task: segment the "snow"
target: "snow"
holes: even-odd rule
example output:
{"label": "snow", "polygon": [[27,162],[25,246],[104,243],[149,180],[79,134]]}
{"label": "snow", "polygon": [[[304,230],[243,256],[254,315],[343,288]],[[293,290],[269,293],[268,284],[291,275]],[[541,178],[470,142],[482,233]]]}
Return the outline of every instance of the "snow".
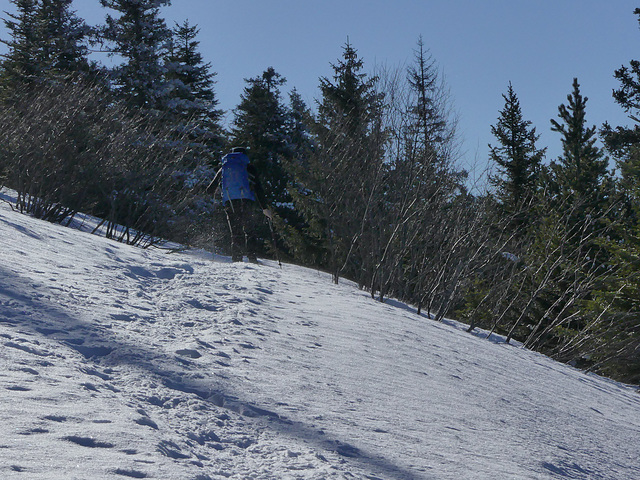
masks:
{"label": "snow", "polygon": [[330,275],[291,265],[232,263],[226,258],[192,250],[171,254],[159,249],[144,250],[18,214],[2,203],[0,210],[0,478],[50,480],[140,478],[200,480],[244,479],[640,479],[640,396],[634,388],[582,372],[515,345],[466,333],[462,324],[430,321],[398,302],[378,303],[348,282],[332,285]]}

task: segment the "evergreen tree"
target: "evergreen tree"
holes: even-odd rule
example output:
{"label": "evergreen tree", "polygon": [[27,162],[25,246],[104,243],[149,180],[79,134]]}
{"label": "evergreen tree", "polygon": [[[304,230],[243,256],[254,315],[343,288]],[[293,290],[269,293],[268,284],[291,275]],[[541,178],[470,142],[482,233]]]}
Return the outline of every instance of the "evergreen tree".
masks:
{"label": "evergreen tree", "polygon": [[274,217],[274,226],[282,243],[281,250],[306,265],[318,265],[317,256],[319,252],[319,248],[314,240],[306,234],[309,228],[302,213],[297,209],[293,199],[296,197],[296,185],[294,180],[296,172],[308,169],[309,165],[308,161],[314,147],[314,137],[311,131],[311,126],[314,120],[312,112],[294,87],[289,96],[289,103],[285,120],[285,125],[287,148],[287,155],[281,157],[287,180],[288,202],[280,205],[278,215]]}
{"label": "evergreen tree", "polygon": [[347,42],[343,49],[343,58],[332,66],[334,73],[332,81],[326,77],[320,78],[320,86],[322,94],[322,99],[319,105],[319,123],[329,129],[336,127],[353,140],[359,137],[366,137],[370,132],[376,120],[379,120],[382,107],[382,97],[375,90],[376,77],[368,78],[367,74],[363,72],[363,61],[359,58],[356,50]]}
{"label": "evergreen tree", "polygon": [[323,245],[327,255],[324,264],[331,269],[336,283],[343,272],[352,277],[366,278],[372,257],[367,235],[371,235],[374,210],[371,206],[378,202],[381,191],[384,166],[382,127],[383,96],[375,90],[376,77],[370,78],[363,72],[363,61],[359,58],[355,49],[347,42],[342,57],[333,67],[334,73],[333,80],[324,77],[319,80],[323,98],[319,103],[318,116],[312,130],[315,142],[314,148],[304,164],[295,171],[295,186],[292,190],[298,209],[302,212],[309,227],[307,234]]}
{"label": "evergreen tree", "polygon": [[286,79],[276,72],[273,67],[269,67],[261,76],[245,80],[247,84],[242,95],[240,103],[234,112],[235,116],[231,131],[231,140],[234,145],[243,146],[249,149],[249,157],[259,173],[267,201],[274,206],[291,201],[287,191],[288,178],[282,163],[283,157],[289,157],[286,127],[287,117],[287,111],[282,102],[280,87],[286,83]]}
{"label": "evergreen tree", "polygon": [[[451,114],[448,102],[448,93],[440,77],[435,63],[419,37],[414,54],[414,61],[406,71],[406,91],[399,119],[395,119],[391,124],[401,125],[398,145],[393,147],[394,154],[385,181],[384,210],[388,217],[383,224],[401,225],[401,228],[379,229],[385,254],[378,264],[379,272],[389,278],[385,283],[380,282],[380,296],[387,290],[397,289],[394,295],[407,298],[412,295],[420,310],[425,303],[428,310],[436,300],[446,302],[444,294],[435,293],[435,284],[444,285],[437,277],[444,278],[444,270],[451,268],[442,253],[451,237],[448,222],[453,219],[447,214],[452,211],[452,205],[464,190],[464,180],[467,174],[455,166],[456,145],[456,123]],[[395,285],[391,284],[394,276],[403,278]],[[401,271],[403,275],[393,275],[394,271]],[[451,279],[455,278],[454,272],[450,271]],[[442,273],[433,274],[442,268]]]}
{"label": "evergreen tree", "polygon": [[595,127],[586,127],[586,98],[581,95],[578,79],[574,79],[572,93],[567,96],[567,104],[559,106],[559,120],[551,119],[552,130],[562,135],[563,154],[551,164],[547,187],[549,195],[542,199],[544,212],[532,244],[526,253],[525,261],[529,270],[539,273],[531,278],[537,314],[532,323],[525,344],[530,347],[535,347],[566,361],[579,359],[581,355],[580,345],[590,322],[585,307],[608,274],[607,267],[611,255],[602,246],[602,241],[610,232],[608,221],[611,184],[607,169],[608,160],[596,145]]}
{"label": "evergreen tree", "polygon": [[551,119],[552,130],[562,135],[563,154],[551,166],[554,186],[560,201],[582,213],[601,213],[607,200],[609,182],[607,169],[608,161],[604,154],[596,145],[596,127],[587,127],[586,120],[586,103],[588,98],[581,95],[578,81],[576,77],[573,82],[573,92],[567,96],[568,105],[559,105],[559,120]]}
{"label": "evergreen tree", "polygon": [[198,149],[200,153],[208,157],[209,163],[219,159],[223,151],[224,136],[221,121],[223,111],[217,108],[218,102],[214,90],[214,78],[216,73],[211,71],[211,63],[205,63],[199,49],[199,43],[196,39],[199,32],[198,26],[191,26],[187,20],[181,25],[176,24],[172,31],[173,37],[165,61],[167,74],[166,78],[171,89],[170,99],[167,105],[180,122],[189,127],[190,136],[194,143],[202,147]]}
{"label": "evergreen tree", "polygon": [[87,58],[88,48],[86,43],[90,30],[83,20],[77,17],[71,9],[73,0],[40,0],[36,18],[38,25],[38,32],[42,46],[41,54],[43,63],[49,71],[58,72],[65,74],[81,71],[87,71],[89,66]]}
{"label": "evergreen tree", "polygon": [[312,147],[313,143],[313,139],[311,131],[311,126],[313,122],[313,117],[311,111],[295,88],[289,94],[289,103],[288,114],[286,118],[286,129],[291,157],[296,161],[304,161]]}
{"label": "evergreen tree", "polygon": [[[617,156],[622,156],[627,152],[630,147],[640,144],[640,95],[640,61],[636,60],[631,60],[628,66],[622,66],[614,72],[614,76],[620,83],[620,88],[613,91],[613,98],[623,109],[636,124],[632,128],[618,126],[614,130],[607,122],[604,125],[601,132],[610,151]],[[633,13],[638,16],[638,21],[640,24],[640,8],[636,8]]]}
{"label": "evergreen tree", "polygon": [[[629,66],[623,66],[614,72],[614,76],[620,83],[620,88],[613,91],[613,98],[636,124],[631,127],[623,127],[619,126],[614,129],[608,123],[604,124],[601,130],[601,134],[608,149],[615,158],[620,175],[617,181],[618,194],[617,196],[620,203],[623,220],[628,228],[635,229],[640,218],[640,211],[635,204],[638,198],[638,190],[640,170],[640,156],[638,152],[640,141],[640,61],[632,59]],[[640,24],[640,8],[636,8],[634,12]]]}
{"label": "evergreen tree", "polygon": [[442,104],[442,91],[435,62],[425,49],[422,37],[420,37],[417,44],[417,48],[414,52],[414,64],[408,68],[408,83],[416,100],[408,110],[412,118],[410,124],[409,133],[415,140],[418,150],[422,150],[421,156],[434,165],[433,172],[437,164],[446,161],[446,155],[442,155],[442,146],[448,144],[453,137],[455,128],[447,120],[445,111]]}
{"label": "evergreen tree", "polygon": [[497,196],[505,213],[515,219],[515,224],[522,224],[526,222],[526,204],[535,196],[541,162],[546,149],[537,149],[536,144],[539,138],[534,127],[530,127],[532,122],[524,120],[519,100],[510,82],[507,94],[503,96],[505,103],[504,109],[500,111],[500,115],[496,124],[491,127],[492,134],[496,137],[499,145],[495,147],[490,145],[490,159],[498,165],[499,175],[491,179],[493,184],[497,187]]}
{"label": "evergreen tree", "polygon": [[100,0],[102,6],[118,12],[118,18],[107,14],[106,25],[102,30],[102,38],[113,43],[112,54],[122,57],[123,63],[113,70],[114,81],[118,94],[132,107],[161,110],[166,110],[170,89],[165,78],[165,69],[163,58],[172,33],[160,16],[160,7],[170,5],[170,0]]}
{"label": "evergreen tree", "polygon": [[32,81],[41,72],[37,60],[38,56],[37,45],[38,41],[36,17],[37,11],[37,0],[11,0],[18,11],[14,14],[7,13],[9,18],[3,19],[6,29],[10,32],[11,40],[1,40],[9,49],[9,53],[3,56],[1,75],[3,90],[12,84]]}
{"label": "evergreen tree", "polygon": [[19,88],[36,83],[41,83],[47,78],[64,77],[89,70],[87,41],[89,30],[84,21],[77,17],[71,8],[72,0],[11,0],[18,11],[14,14],[9,14],[4,23],[11,36],[11,40],[1,40],[10,50],[4,57],[0,67],[0,83],[7,94],[7,89]]}
{"label": "evergreen tree", "polygon": [[[588,359],[583,366],[621,381],[638,384],[640,380],[640,226],[636,223],[620,224],[615,236],[600,240],[610,256],[608,275],[593,291],[589,301],[585,303],[584,308],[589,320],[588,326],[583,336],[583,358]],[[634,217],[638,218],[640,205],[636,190],[633,203]]]}

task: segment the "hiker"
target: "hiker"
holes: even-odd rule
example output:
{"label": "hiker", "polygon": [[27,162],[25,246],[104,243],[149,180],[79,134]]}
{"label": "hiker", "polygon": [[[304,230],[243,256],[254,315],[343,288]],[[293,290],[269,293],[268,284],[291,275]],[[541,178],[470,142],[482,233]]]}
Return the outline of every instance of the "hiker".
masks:
{"label": "hiker", "polygon": [[225,155],[221,162],[221,167],[211,184],[220,189],[231,236],[231,253],[233,262],[242,261],[245,254],[251,262],[257,262],[257,255],[258,245],[256,232],[259,222],[258,206],[271,221],[272,217],[271,209],[265,207],[266,204],[263,191],[260,184],[255,167],[251,164],[244,147],[234,147],[229,154]]}

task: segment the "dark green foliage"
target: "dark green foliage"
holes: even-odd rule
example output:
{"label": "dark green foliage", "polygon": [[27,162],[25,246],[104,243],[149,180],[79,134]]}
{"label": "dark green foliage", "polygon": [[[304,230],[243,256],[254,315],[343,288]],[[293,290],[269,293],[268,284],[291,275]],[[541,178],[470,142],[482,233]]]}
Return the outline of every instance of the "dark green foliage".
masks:
{"label": "dark green foliage", "polygon": [[586,123],[586,103],[588,99],[581,95],[578,80],[574,78],[573,85],[573,92],[567,96],[568,105],[560,105],[558,116],[560,120],[551,119],[552,130],[562,135],[563,155],[551,164],[551,169],[554,193],[558,195],[558,201],[585,214],[602,212],[608,199],[608,188],[610,184],[607,177],[608,160],[596,145],[597,139],[595,126],[589,128]]}
{"label": "dark green foliage", "polygon": [[37,10],[37,0],[11,0],[17,10],[15,14],[7,13],[8,18],[2,20],[11,36],[11,40],[1,40],[9,47],[9,52],[3,57],[2,66],[2,72],[3,90],[7,88],[7,84],[11,82],[28,82],[42,72],[37,58],[38,54],[37,44],[41,42],[38,36],[36,20]]}
{"label": "dark green foliage", "polygon": [[325,77],[320,79],[322,98],[319,104],[319,123],[326,128],[336,127],[347,135],[355,138],[368,134],[376,120],[380,117],[383,96],[374,89],[376,78],[368,78],[367,74],[363,72],[363,60],[359,58],[355,49],[348,42],[343,48],[343,56],[336,64],[332,65],[334,72],[333,81]]}
{"label": "dark green foliage", "polygon": [[[605,324],[601,321],[610,317],[606,310],[595,308],[599,291],[611,283],[612,252],[606,245],[610,238],[621,238],[615,233],[612,198],[612,181],[607,171],[607,159],[596,145],[595,128],[586,126],[586,99],[581,96],[578,81],[574,80],[572,93],[567,97],[568,103],[559,107],[559,120],[552,120],[552,129],[562,135],[563,155],[551,164],[548,172],[542,170],[538,182],[531,182],[529,194],[534,201],[527,211],[527,221],[522,230],[513,229],[512,215],[505,215],[505,210],[486,211],[493,219],[491,227],[492,237],[503,240],[489,243],[487,262],[479,271],[460,313],[470,320],[472,327],[477,324],[522,341],[527,347],[542,351],[560,360],[573,362],[582,366],[593,365],[593,348],[597,330]],[[506,95],[507,107],[500,118],[507,118],[506,112],[512,112],[512,125],[519,125],[522,133],[529,133],[530,146],[536,138],[521,119],[515,96]],[[500,132],[496,126],[493,132],[503,134],[508,130]],[[490,256],[492,251],[503,254]],[[508,134],[497,138],[509,139]]]}
{"label": "dark green foliage", "polygon": [[512,217],[514,227],[519,227],[527,223],[530,217],[527,213],[531,201],[537,193],[541,163],[546,149],[537,149],[536,142],[540,139],[530,121],[524,120],[519,101],[510,83],[507,94],[503,96],[505,104],[496,124],[491,127],[492,134],[497,138],[498,146],[490,146],[490,159],[497,164],[499,174],[491,178],[492,184],[497,188],[497,197],[506,216]]}
{"label": "dark green foliage", "polygon": [[410,121],[405,134],[411,139],[412,148],[423,150],[422,155],[432,165],[431,173],[436,174],[438,164],[446,158],[446,153],[441,150],[449,145],[454,135],[453,134],[451,122],[446,118],[447,112],[443,108],[445,100],[439,78],[435,62],[426,50],[421,36],[414,54],[414,63],[408,69],[408,84],[415,96],[415,100],[409,108]]}
{"label": "dark green foliage", "polygon": [[391,91],[394,102],[384,112],[388,162],[385,169],[382,205],[374,214],[382,219],[371,244],[383,254],[375,260],[370,288],[378,291],[380,299],[390,294],[417,303],[419,313],[423,308],[430,314],[443,317],[457,297],[467,258],[463,258],[456,249],[466,244],[465,231],[472,222],[460,217],[466,209],[464,181],[467,173],[456,168],[455,119],[451,117],[446,91],[440,79],[434,62],[419,39],[414,62],[406,71],[404,81],[392,81],[384,89]]}
{"label": "dark green foliage", "polygon": [[[601,132],[607,146],[612,153],[617,156],[624,155],[629,149],[640,143],[640,128],[637,123],[640,123],[640,61],[636,60],[631,60],[628,66],[622,66],[614,72],[614,76],[620,83],[620,88],[613,91],[613,98],[622,108],[636,124],[632,128],[619,126],[614,129],[607,123],[604,124]],[[633,13],[638,16],[638,20],[640,24],[640,8],[636,8]]]}
{"label": "dark green foliage", "polygon": [[171,4],[170,0],[100,0],[101,6],[114,10],[119,16],[108,15],[105,26],[100,33],[102,38],[112,45],[111,50],[113,55],[117,55],[123,59],[123,63],[115,68],[112,73],[118,95],[132,108],[156,109],[161,111],[166,109],[170,89],[163,75],[164,67],[162,60],[172,34],[159,14],[159,7]]}
{"label": "dark green foliage", "polygon": [[28,86],[65,77],[72,74],[87,73],[91,70],[87,57],[88,53],[87,42],[89,29],[82,20],[77,17],[71,9],[72,0],[11,0],[18,11],[14,14],[9,14],[4,23],[11,36],[10,40],[1,40],[10,50],[3,57],[0,67],[0,95],[5,98],[9,97],[17,90],[22,90]]}
{"label": "dark green foliage", "polygon": [[333,81],[326,78],[321,79],[322,96],[316,121],[311,125],[315,141],[312,151],[294,169],[294,184],[292,191],[297,208],[303,215],[307,225],[307,235],[317,240],[326,254],[327,267],[332,271],[335,282],[343,274],[353,277],[362,275],[368,268],[363,263],[367,243],[364,237],[373,219],[375,204],[382,185],[383,159],[381,121],[382,95],[374,89],[375,80],[362,73],[363,63],[351,45],[347,44],[344,48],[343,58],[333,67],[334,73]]}
{"label": "dark green foliage", "polygon": [[199,49],[199,43],[196,39],[199,31],[197,27],[191,25],[186,21],[180,25],[176,25],[172,31],[173,36],[165,60],[166,72],[165,76],[170,88],[168,108],[176,117],[176,122],[184,125],[183,129],[188,130],[188,135],[193,147],[198,146],[196,153],[209,164],[213,164],[223,154],[224,140],[224,134],[221,124],[221,119],[224,112],[217,108],[218,102],[214,90],[214,78],[216,74],[211,72],[211,63],[205,63]]}
{"label": "dark green foliage", "polygon": [[234,112],[235,116],[234,123],[231,130],[231,141],[232,145],[248,148],[251,161],[258,170],[268,203],[274,206],[290,202],[287,190],[287,176],[282,165],[282,158],[290,156],[288,148],[286,127],[287,117],[286,108],[282,102],[280,89],[287,81],[270,66],[261,76],[245,80],[247,84],[244,90],[240,103]]}

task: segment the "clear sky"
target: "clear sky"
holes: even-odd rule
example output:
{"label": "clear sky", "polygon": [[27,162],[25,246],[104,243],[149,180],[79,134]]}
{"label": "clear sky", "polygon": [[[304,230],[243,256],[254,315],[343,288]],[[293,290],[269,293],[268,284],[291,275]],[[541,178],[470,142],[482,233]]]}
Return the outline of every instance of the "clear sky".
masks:
{"label": "clear sky", "polygon": [[[538,147],[548,146],[548,159],[561,153],[559,135],[550,131],[550,119],[557,116],[557,108],[571,91],[572,78],[579,77],[583,95],[588,96],[587,121],[598,126],[607,120],[613,125],[630,124],[622,109],[612,101],[611,91],[619,85],[613,77],[614,70],[634,59],[640,59],[640,28],[633,10],[640,5],[640,1],[622,0],[287,0],[173,0],[173,6],[162,10],[168,25],[187,20],[200,27],[201,52],[217,74],[216,92],[222,108],[230,112],[238,103],[245,84],[244,79],[257,76],[270,66],[287,79],[287,90],[295,87],[310,106],[319,95],[318,77],[332,75],[331,63],[337,60],[348,37],[369,70],[376,64],[395,66],[410,63],[417,40],[420,35],[445,76],[458,117],[464,162],[484,163],[488,155],[487,143],[495,143],[490,131],[504,105],[502,97],[511,81],[521,102],[525,119],[530,120],[542,136]],[[90,24],[102,23],[106,12],[96,0],[75,0],[74,9]],[[12,10],[8,0],[0,0],[0,11]]]}

